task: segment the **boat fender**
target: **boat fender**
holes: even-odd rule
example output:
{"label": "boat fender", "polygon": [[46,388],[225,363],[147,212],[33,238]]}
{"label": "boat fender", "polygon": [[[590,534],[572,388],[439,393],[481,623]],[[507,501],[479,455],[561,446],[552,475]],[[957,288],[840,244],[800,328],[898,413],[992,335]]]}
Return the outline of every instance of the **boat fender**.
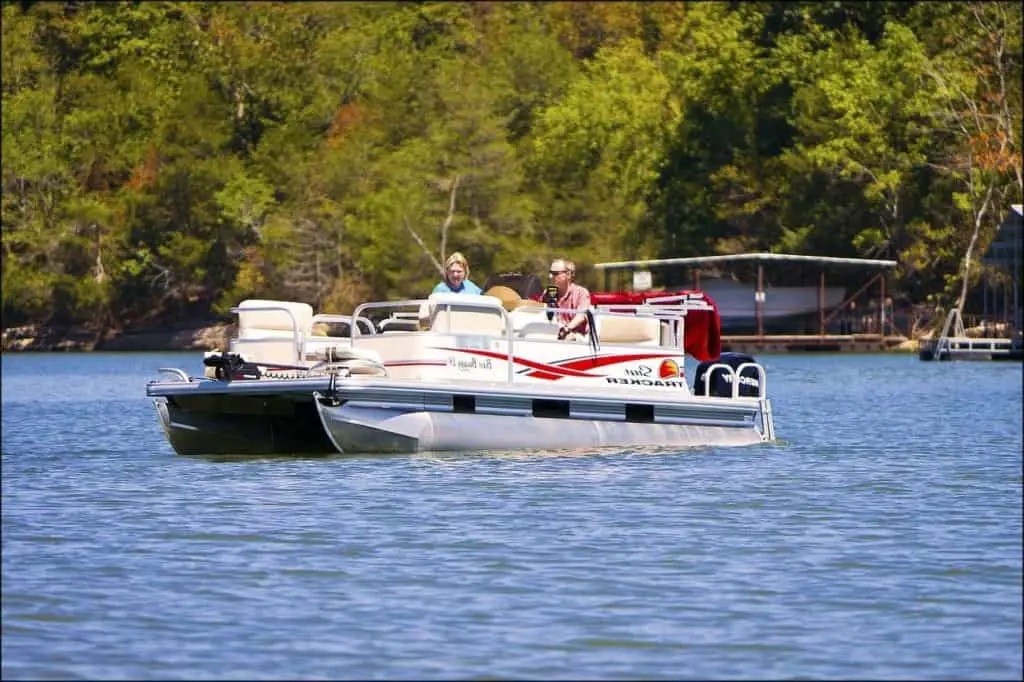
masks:
{"label": "boat fender", "polygon": [[[694,383],[693,394],[698,397],[704,396],[705,384],[710,383],[710,395],[718,397],[732,397],[732,378],[727,371],[722,368],[714,369],[711,378],[707,378],[708,370],[713,364],[725,364],[736,370],[741,364],[755,362],[754,358],[747,354],[731,352],[724,352],[717,360],[703,361],[698,365]],[[749,367],[743,370],[740,376],[739,396],[758,397],[760,388],[760,382],[758,374],[755,368]]]}

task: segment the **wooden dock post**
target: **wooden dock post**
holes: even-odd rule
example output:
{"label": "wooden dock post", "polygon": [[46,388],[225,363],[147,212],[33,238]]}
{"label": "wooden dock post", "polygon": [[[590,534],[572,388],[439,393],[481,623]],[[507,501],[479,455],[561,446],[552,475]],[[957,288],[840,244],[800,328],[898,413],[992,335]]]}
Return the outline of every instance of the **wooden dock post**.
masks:
{"label": "wooden dock post", "polygon": [[759,261],[758,265],[757,288],[755,295],[757,326],[757,333],[759,337],[763,337],[763,310],[765,298],[765,294],[763,288],[763,266]]}
{"label": "wooden dock post", "polygon": [[823,269],[819,276],[818,302],[819,308],[819,334],[825,337],[825,274]]}

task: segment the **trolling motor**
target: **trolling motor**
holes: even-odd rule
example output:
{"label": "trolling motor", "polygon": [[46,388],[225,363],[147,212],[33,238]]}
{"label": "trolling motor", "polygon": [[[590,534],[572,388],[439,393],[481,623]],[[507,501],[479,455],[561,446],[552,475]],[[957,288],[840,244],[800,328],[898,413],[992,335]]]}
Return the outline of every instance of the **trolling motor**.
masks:
{"label": "trolling motor", "polygon": [[260,379],[260,370],[256,364],[247,361],[240,355],[236,353],[222,353],[218,351],[204,353],[203,365],[212,369],[213,377],[221,381],[229,381],[237,379]]}

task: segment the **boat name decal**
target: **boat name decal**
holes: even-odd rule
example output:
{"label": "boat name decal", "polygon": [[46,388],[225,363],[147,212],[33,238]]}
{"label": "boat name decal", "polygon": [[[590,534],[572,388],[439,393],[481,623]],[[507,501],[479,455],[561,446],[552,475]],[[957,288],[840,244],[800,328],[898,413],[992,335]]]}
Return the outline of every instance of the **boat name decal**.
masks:
{"label": "boat name decal", "polygon": [[[536,375],[540,378],[555,379],[565,376],[590,377],[598,377],[603,376],[593,374],[572,368],[534,361],[519,357],[514,355],[512,359],[515,364],[524,366],[531,369],[530,376]],[[439,350],[446,350],[469,354],[480,357],[494,358],[503,361],[508,357],[506,353],[500,352],[459,348],[443,347]]]}
{"label": "boat name decal", "polygon": [[667,387],[676,387],[681,388],[686,387],[685,381],[666,380],[643,378],[633,378],[605,377],[606,382],[611,384],[628,385],[656,386]]}
{"label": "boat name decal", "polygon": [[467,371],[477,369],[488,370],[492,369],[492,360],[488,357],[481,358],[479,362],[476,356],[464,357],[453,357],[449,356],[447,366],[456,368],[461,371]]}
{"label": "boat name decal", "polygon": [[[660,364],[657,375],[659,379],[672,379],[682,376],[677,362],[673,360],[665,360]],[[628,367],[623,369],[624,375],[631,376],[649,378],[655,375],[655,371],[652,367],[645,365],[641,365],[633,368]]]}
{"label": "boat name decal", "polygon": [[[567,377],[578,377],[599,378],[607,375],[585,371],[640,360],[667,360],[678,366],[672,359],[678,357],[661,352],[647,353],[615,354],[600,356],[587,356],[560,360],[553,363],[538,362],[518,356],[512,356],[513,363],[521,367],[520,372],[533,378],[555,380]],[[504,361],[508,356],[503,352],[462,348],[439,347],[439,350],[453,351],[481,358],[491,358]],[[649,367],[642,366],[646,377],[654,371]],[[448,362],[449,366],[461,366],[453,364],[451,357]],[[667,372],[662,372],[662,378],[666,378]],[[489,365],[483,369],[490,369]]]}

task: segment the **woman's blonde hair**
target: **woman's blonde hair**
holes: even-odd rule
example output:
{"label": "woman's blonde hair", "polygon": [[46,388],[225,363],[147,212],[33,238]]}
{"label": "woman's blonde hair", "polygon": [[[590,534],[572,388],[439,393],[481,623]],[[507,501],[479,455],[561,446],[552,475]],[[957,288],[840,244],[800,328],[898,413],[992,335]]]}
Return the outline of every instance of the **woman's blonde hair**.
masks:
{"label": "woman's blonde hair", "polygon": [[465,272],[465,276],[468,280],[470,269],[468,262],[464,255],[460,252],[456,251],[451,254],[447,259],[445,265],[445,271],[446,275],[452,265],[457,264],[461,266]]}

